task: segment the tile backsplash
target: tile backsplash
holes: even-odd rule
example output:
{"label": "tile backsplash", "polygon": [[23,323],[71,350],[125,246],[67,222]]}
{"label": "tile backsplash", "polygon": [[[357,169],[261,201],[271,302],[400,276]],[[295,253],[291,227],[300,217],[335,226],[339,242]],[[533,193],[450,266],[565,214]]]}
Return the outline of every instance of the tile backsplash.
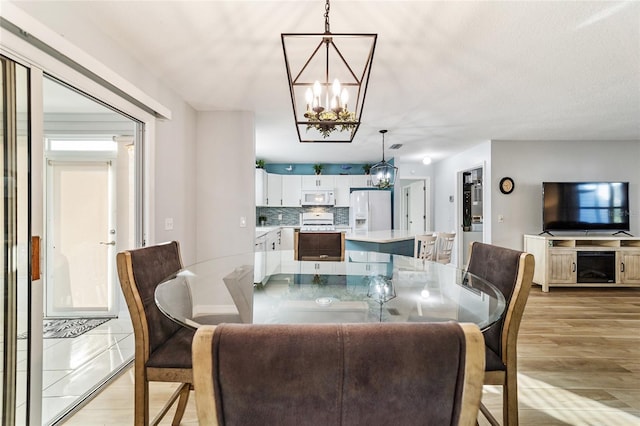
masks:
{"label": "tile backsplash", "polygon": [[[256,207],[256,225],[258,225],[259,216],[264,216],[267,218],[265,226],[295,226],[300,225],[300,214],[308,212],[330,212],[334,213],[334,221],[335,225],[349,225],[349,207]],[[279,215],[282,215],[282,220],[279,220]]]}

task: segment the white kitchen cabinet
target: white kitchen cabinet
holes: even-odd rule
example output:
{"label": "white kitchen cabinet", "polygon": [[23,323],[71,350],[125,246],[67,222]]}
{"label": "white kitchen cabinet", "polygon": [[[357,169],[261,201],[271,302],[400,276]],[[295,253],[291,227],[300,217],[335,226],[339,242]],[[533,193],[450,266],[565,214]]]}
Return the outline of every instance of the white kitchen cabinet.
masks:
{"label": "white kitchen cabinet", "polygon": [[302,175],[302,190],[311,190],[322,189],[335,190],[335,175]]}
{"label": "white kitchen cabinet", "polygon": [[280,250],[294,250],[294,228],[290,227],[285,227],[281,229],[281,243]]}
{"label": "white kitchen cabinet", "polygon": [[364,251],[350,251],[347,264],[347,270],[349,275],[358,275],[367,276],[384,275],[388,275],[388,264],[391,258],[391,255],[386,253],[368,252]]}
{"label": "white kitchen cabinet", "polygon": [[283,205],[282,198],[282,175],[269,173],[267,175],[267,206],[278,206],[278,207]]}
{"label": "white kitchen cabinet", "polygon": [[351,176],[347,175],[337,175],[334,180],[335,184],[335,207],[349,207],[350,203],[350,188]]}
{"label": "white kitchen cabinet", "polygon": [[277,268],[279,267],[280,263],[281,232],[280,228],[270,231],[266,236],[266,275],[271,275],[277,272]]}
{"label": "white kitchen cabinet", "polygon": [[303,274],[321,275],[324,274],[334,274],[334,262],[324,262],[320,261],[316,262],[312,261],[304,261],[300,263],[300,273]]}
{"label": "white kitchen cabinet", "polygon": [[267,174],[265,170],[257,168],[259,169],[255,169],[255,202],[256,206],[267,206]]}
{"label": "white kitchen cabinet", "polygon": [[260,283],[265,279],[266,275],[266,235],[259,236],[255,240],[255,249],[254,249],[256,253],[255,257],[254,270],[254,283]]}
{"label": "white kitchen cabinet", "polygon": [[282,175],[282,205],[286,207],[299,207],[301,204],[302,175]]}
{"label": "white kitchen cabinet", "polygon": [[373,186],[372,180],[370,175],[350,175],[350,186],[353,188],[372,188]]}

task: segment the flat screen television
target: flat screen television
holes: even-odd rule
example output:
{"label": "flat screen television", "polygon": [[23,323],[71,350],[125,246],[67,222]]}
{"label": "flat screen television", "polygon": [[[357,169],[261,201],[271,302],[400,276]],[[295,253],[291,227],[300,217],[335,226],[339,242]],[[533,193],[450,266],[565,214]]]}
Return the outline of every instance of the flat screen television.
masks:
{"label": "flat screen television", "polygon": [[543,182],[543,231],[630,231],[628,182]]}

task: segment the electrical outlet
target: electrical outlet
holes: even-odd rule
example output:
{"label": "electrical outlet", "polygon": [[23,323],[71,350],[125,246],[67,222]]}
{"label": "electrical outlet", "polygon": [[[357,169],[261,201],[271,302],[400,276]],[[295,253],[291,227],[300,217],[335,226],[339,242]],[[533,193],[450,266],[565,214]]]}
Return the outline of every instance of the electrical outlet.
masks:
{"label": "electrical outlet", "polygon": [[173,218],[165,218],[165,227],[164,225],[165,230],[170,231],[168,230],[173,230]]}
{"label": "electrical outlet", "polygon": [[283,214],[278,214],[278,220],[281,221],[282,221],[283,216],[281,215]]}

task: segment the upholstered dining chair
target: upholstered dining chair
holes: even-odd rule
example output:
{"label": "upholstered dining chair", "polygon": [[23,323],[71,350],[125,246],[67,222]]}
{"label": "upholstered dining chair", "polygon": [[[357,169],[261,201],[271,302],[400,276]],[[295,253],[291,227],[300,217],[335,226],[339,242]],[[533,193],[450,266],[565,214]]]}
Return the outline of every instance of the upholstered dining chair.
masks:
{"label": "upholstered dining chair", "polygon": [[[120,282],[133,324],[135,343],[134,378],[134,421],[137,426],[159,423],[174,403],[179,398],[177,407],[172,424],[178,426],[183,416],[193,382],[191,346],[194,332],[175,323],[158,310],[154,298],[154,292],[158,284],[182,268],[182,264],[178,241],[165,243],[117,253],[117,268]],[[178,388],[153,420],[149,421],[149,385],[151,381],[181,383]]]}
{"label": "upholstered dining chair", "polygon": [[446,264],[451,262],[452,252],[453,247],[456,233],[437,232],[436,248],[435,261]]}
{"label": "upholstered dining chair", "polygon": [[414,242],[414,257],[422,259],[431,261],[435,260],[436,245],[437,237],[434,235],[416,235]]}
{"label": "upholstered dining chair", "polygon": [[[534,271],[534,258],[532,254],[488,244],[475,242],[471,244],[468,271],[494,284],[503,294],[506,302],[505,313],[501,319],[483,332],[486,348],[486,363],[484,385],[501,385],[503,389],[503,425],[518,426],[517,351],[517,340],[519,328],[530,290]],[[479,409],[492,425],[499,425],[497,421],[482,403]]]}
{"label": "upholstered dining chair", "polygon": [[330,426],[335,425],[474,425],[477,418],[484,371],[484,342],[476,324],[447,323],[275,324],[227,324],[199,327],[193,342],[194,385],[198,419],[201,426],[228,425]]}

